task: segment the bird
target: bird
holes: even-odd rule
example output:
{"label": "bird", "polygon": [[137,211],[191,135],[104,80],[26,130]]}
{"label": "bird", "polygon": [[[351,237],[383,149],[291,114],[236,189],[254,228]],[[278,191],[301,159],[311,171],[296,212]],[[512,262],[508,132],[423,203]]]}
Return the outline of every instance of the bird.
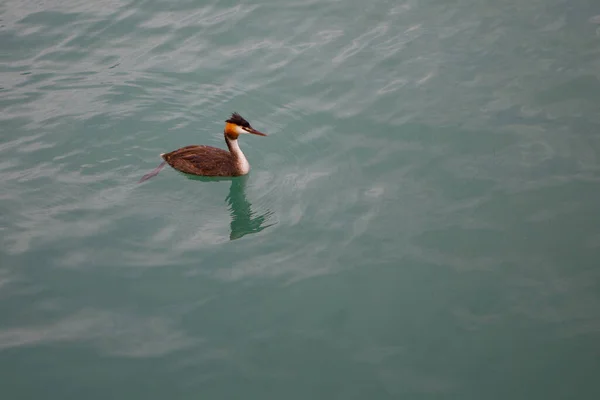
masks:
{"label": "bird", "polygon": [[233,177],[247,175],[250,170],[250,165],[238,143],[238,137],[242,134],[248,133],[260,136],[268,135],[253,128],[248,121],[235,111],[225,122],[224,133],[224,138],[229,151],[223,149],[205,145],[189,145],[160,155],[164,161],[152,171],[142,177],[137,183],[143,182],[158,174],[166,164],[179,171],[188,174],[209,177]]}

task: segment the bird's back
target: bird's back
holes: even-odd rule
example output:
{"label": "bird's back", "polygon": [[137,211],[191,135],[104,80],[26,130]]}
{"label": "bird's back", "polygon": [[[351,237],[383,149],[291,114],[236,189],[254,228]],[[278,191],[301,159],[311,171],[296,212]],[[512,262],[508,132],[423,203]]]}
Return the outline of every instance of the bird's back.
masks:
{"label": "bird's back", "polygon": [[171,167],[182,172],[195,175],[206,176],[236,176],[240,174],[236,169],[236,164],[230,152],[216,147],[201,145],[189,145],[162,155],[162,157]]}

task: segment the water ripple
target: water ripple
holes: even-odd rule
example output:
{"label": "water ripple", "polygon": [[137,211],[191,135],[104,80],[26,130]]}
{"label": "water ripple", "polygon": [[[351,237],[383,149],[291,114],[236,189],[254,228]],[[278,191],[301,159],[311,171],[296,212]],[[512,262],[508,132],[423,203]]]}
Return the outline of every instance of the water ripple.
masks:
{"label": "water ripple", "polygon": [[[354,371],[384,396],[441,393],[469,397],[474,370],[485,385],[497,378],[477,370],[482,359],[495,359],[502,373],[507,351],[494,335],[513,335],[518,343],[539,343],[537,331],[567,354],[567,364],[583,365],[567,340],[586,340],[598,331],[597,261],[599,244],[597,209],[600,138],[597,13],[591,3],[563,1],[497,2],[344,1],[264,2],[51,1],[4,1],[0,25],[0,185],[0,317],[0,344],[14,373],[26,348],[37,358],[39,349],[65,351],[89,347],[106,359],[162,357],[158,370],[174,382],[202,380],[217,388],[219,377],[244,383],[252,379],[280,379],[282,388],[304,370],[309,388],[322,387],[322,372],[314,369],[314,361],[351,378],[322,397],[349,397]],[[143,186],[135,182],[160,162],[159,154],[191,143],[223,146],[223,121],[235,110],[270,136],[239,139],[253,169],[246,180],[212,182],[190,179],[168,167]],[[552,373],[550,351],[526,346],[539,365],[520,358],[528,370]],[[309,349],[311,361],[298,368],[305,354],[290,354],[288,349]],[[72,378],[71,362],[62,364],[72,386]],[[34,367],[28,378],[43,376]],[[505,378],[517,386],[509,370]]]}

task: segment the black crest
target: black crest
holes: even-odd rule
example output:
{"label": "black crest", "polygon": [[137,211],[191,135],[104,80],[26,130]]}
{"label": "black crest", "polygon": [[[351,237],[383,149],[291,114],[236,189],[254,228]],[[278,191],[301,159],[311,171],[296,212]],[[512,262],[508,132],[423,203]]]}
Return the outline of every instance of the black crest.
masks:
{"label": "black crest", "polygon": [[234,112],[231,116],[226,122],[232,123],[243,127],[250,127],[250,125],[248,121],[247,121],[236,112]]}

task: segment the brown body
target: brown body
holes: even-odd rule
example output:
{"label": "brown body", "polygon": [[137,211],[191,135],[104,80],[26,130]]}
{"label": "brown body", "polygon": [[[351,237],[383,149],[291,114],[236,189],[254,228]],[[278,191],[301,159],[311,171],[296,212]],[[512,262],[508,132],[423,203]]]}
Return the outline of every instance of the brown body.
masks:
{"label": "brown body", "polygon": [[202,176],[240,176],[246,173],[240,166],[240,161],[231,152],[218,148],[202,145],[190,145],[162,155],[162,158],[173,168],[184,173]]}

